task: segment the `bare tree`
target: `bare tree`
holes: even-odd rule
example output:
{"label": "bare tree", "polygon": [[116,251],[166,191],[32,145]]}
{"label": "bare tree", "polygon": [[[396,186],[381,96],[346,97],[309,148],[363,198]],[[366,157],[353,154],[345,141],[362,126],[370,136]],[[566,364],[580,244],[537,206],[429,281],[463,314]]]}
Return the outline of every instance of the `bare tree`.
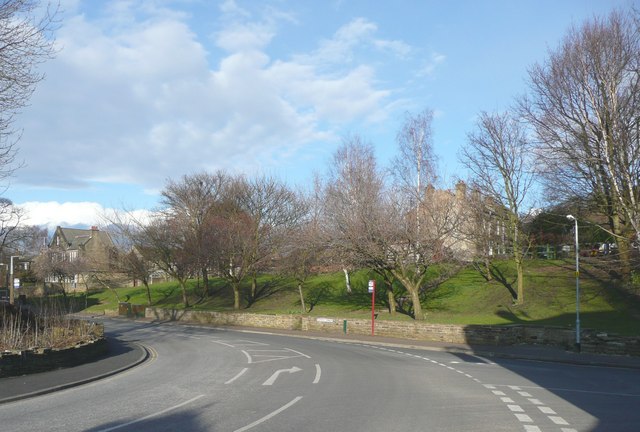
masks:
{"label": "bare tree", "polygon": [[218,274],[230,283],[233,291],[234,301],[234,309],[239,310],[241,306],[241,284],[251,269],[251,259],[253,248],[253,239],[252,220],[246,212],[242,210],[236,201],[225,206],[224,211],[216,216],[213,223],[216,227],[216,238],[215,243],[216,257],[215,262],[218,268]]}
{"label": "bare tree", "polygon": [[24,217],[24,211],[19,207],[15,206],[13,202],[6,198],[0,198],[0,255],[4,254],[6,249],[13,251],[17,250],[14,244],[19,237],[20,225]]}
{"label": "bare tree", "polygon": [[491,197],[486,195],[476,188],[465,196],[467,213],[467,217],[462,226],[462,233],[472,249],[473,265],[488,282],[493,279],[493,259],[505,255],[506,236],[504,222],[504,210],[501,204],[494,201]]}
{"label": "bare tree", "polygon": [[517,280],[517,303],[522,304],[524,300],[524,291],[523,268],[528,244],[527,239],[522,230],[522,218],[527,212],[524,208],[531,198],[531,188],[534,177],[532,166],[532,145],[527,137],[524,126],[515,119],[509,113],[493,114],[482,112],[479,116],[476,130],[468,135],[468,144],[462,149],[461,160],[472,172],[476,182],[473,186],[499,206],[497,216],[502,215],[508,239],[513,251],[513,259],[516,266]]}
{"label": "bare tree", "polygon": [[144,260],[151,263],[177,281],[180,286],[184,307],[190,306],[187,288],[187,280],[194,275],[195,266],[189,253],[188,236],[189,232],[184,229],[184,225],[178,220],[170,217],[163,213],[157,213],[149,222],[142,226],[134,243],[137,250]]}
{"label": "bare tree", "polygon": [[434,184],[436,179],[436,160],[433,149],[433,139],[431,126],[433,119],[433,114],[431,110],[426,109],[417,114],[406,113],[405,121],[397,135],[398,155],[394,158],[390,172],[394,180],[394,188],[410,199],[411,205],[416,206],[416,229],[419,236],[422,213],[421,208],[423,203],[425,191],[428,186]]}
{"label": "bare tree", "polygon": [[327,249],[327,243],[324,235],[323,210],[323,201],[321,185],[316,178],[313,190],[305,195],[304,208],[306,212],[304,219],[300,221],[290,233],[281,251],[279,262],[279,271],[286,275],[291,277],[296,281],[301,304],[302,313],[306,313],[314,307],[314,301],[305,301],[304,286],[310,276],[319,272],[323,264]]}
{"label": "bare tree", "polygon": [[220,171],[212,174],[204,173],[183,176],[179,181],[169,180],[162,193],[163,203],[166,207],[166,211],[174,222],[182,225],[181,229],[188,240],[184,245],[189,247],[188,253],[192,256],[194,266],[198,268],[203,280],[203,297],[209,294],[209,279],[208,271],[212,264],[212,249],[211,240],[212,231],[216,226],[210,223],[222,204],[228,185],[231,181],[229,176]]}
{"label": "bare tree", "polygon": [[618,10],[603,18],[594,18],[579,27],[570,29],[560,46],[550,53],[545,63],[533,65],[529,73],[529,95],[520,102],[521,112],[534,127],[541,144],[538,154],[549,193],[557,202],[578,200],[588,202],[607,218],[606,228],[617,237],[623,272],[629,274],[629,241],[640,233],[640,94],[640,18],[636,10]]}
{"label": "bare tree", "polygon": [[21,109],[27,105],[36,85],[44,77],[37,70],[38,65],[54,55],[53,32],[57,26],[56,17],[58,9],[38,0],[1,0],[0,5],[0,181],[4,180],[12,174],[16,168],[15,164],[16,150],[16,132],[13,128],[15,117]]}
{"label": "bare tree", "polygon": [[260,271],[268,270],[271,265],[271,261],[280,253],[285,242],[298,226],[307,211],[302,199],[292,190],[283,183],[272,177],[262,176],[256,178],[245,180],[239,190],[239,206],[246,214],[251,232],[251,246],[245,251],[249,254],[244,261],[250,268],[251,278],[251,289],[249,297],[249,304],[255,302],[259,296],[257,284],[257,276]]}
{"label": "bare tree", "polygon": [[371,265],[370,253],[367,249],[374,246],[371,242],[376,242],[376,231],[380,226],[376,220],[382,209],[382,205],[384,182],[381,171],[378,167],[371,144],[365,142],[358,135],[344,138],[342,145],[334,153],[325,186],[325,203],[324,207],[328,239],[330,239],[329,247],[333,256],[333,260],[338,262],[344,270],[348,293],[351,290],[349,276],[350,269]]}

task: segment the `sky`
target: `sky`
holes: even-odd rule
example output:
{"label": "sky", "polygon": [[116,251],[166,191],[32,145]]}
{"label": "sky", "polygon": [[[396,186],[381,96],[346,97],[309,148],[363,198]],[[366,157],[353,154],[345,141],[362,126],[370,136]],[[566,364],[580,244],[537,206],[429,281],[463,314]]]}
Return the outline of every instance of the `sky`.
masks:
{"label": "sky", "polygon": [[605,16],[614,8],[640,7],[640,1],[622,0],[296,0],[115,0],[111,1],[63,0],[56,40],[57,55],[39,68],[46,75],[15,122],[21,133],[18,158],[24,164],[11,180],[5,195],[27,211],[26,224],[53,226],[100,225],[100,215],[111,208],[142,212],[159,207],[159,193],[169,179],[178,180],[182,175],[221,169],[233,174],[274,176],[297,188],[307,186],[315,173],[326,172],[331,156],[345,137],[357,134],[374,146],[380,167],[388,166],[396,151],[395,137],[407,114],[433,110],[433,141],[442,179],[465,178],[457,156],[481,111],[506,111],[527,88],[527,70],[536,63],[544,63],[550,50],[555,50],[570,28],[596,16]]}

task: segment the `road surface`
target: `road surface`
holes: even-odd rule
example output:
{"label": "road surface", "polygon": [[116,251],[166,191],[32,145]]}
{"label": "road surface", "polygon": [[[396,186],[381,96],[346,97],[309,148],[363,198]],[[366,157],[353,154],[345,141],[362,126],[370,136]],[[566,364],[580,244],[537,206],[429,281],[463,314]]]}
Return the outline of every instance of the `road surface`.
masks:
{"label": "road surface", "polygon": [[450,432],[543,431],[569,432],[580,431],[640,431],[640,372],[636,370],[513,360],[493,360],[471,355],[377,346],[369,343],[338,342],[172,324],[157,324],[118,320],[105,320],[107,335],[142,344],[151,352],[149,361],[126,372],[88,384],[54,393],[0,405],[0,431],[91,431],[95,432],[182,431],[242,432],[247,431],[355,431],[380,432],[417,430]]}

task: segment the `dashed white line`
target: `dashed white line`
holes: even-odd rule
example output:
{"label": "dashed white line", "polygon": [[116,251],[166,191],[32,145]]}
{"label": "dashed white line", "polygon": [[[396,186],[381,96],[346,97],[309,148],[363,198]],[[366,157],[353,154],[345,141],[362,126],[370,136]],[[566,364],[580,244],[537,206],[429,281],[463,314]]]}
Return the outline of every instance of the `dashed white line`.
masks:
{"label": "dashed white line", "polygon": [[569,424],[566,420],[561,417],[557,416],[548,416],[549,419],[557,425],[569,425]]}
{"label": "dashed white line", "polygon": [[313,384],[315,384],[319,383],[321,376],[321,369],[319,364],[317,364],[315,365],[316,369],[316,373],[315,378],[313,382]]}
{"label": "dashed white line", "polygon": [[539,409],[542,413],[550,415],[553,414],[553,415],[557,414],[554,410],[549,407],[543,406],[538,406]]}
{"label": "dashed white line", "polygon": [[543,404],[539,399],[533,398],[529,398],[528,401],[533,404],[536,405],[543,405]]}
{"label": "dashed white line", "polygon": [[507,397],[502,397],[500,398],[502,402],[507,403],[514,403],[514,402],[511,398]]}
{"label": "dashed white line", "polygon": [[533,422],[533,421],[529,415],[517,413],[515,414],[514,414],[518,419],[521,422]]}
{"label": "dashed white line", "polygon": [[518,391],[518,395],[519,394],[524,397],[532,397],[532,395],[530,393],[522,391]]}
{"label": "dashed white line", "polygon": [[524,410],[521,406],[517,405],[507,405],[508,408],[513,412],[524,412]]}
{"label": "dashed white line", "polygon": [[541,430],[538,426],[532,425],[524,425],[525,431],[526,432],[541,432]]}

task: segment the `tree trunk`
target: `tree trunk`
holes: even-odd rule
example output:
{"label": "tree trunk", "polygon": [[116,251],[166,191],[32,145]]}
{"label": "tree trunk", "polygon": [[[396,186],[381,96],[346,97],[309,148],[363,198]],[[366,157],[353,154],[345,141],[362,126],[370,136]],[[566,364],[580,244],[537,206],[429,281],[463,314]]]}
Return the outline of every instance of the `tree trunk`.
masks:
{"label": "tree trunk", "polygon": [[393,286],[391,281],[386,281],[385,283],[387,292],[389,308],[389,312],[392,316],[396,314],[396,304],[394,295],[393,290]]}
{"label": "tree trunk", "polygon": [[234,309],[239,311],[240,307],[240,283],[238,282],[232,282],[234,297]]}
{"label": "tree trunk", "polygon": [[517,284],[517,305],[524,305],[524,294],[523,265],[523,261],[522,257],[516,259]]}
{"label": "tree trunk", "polygon": [[179,283],[181,288],[183,300],[183,303],[186,309],[187,308],[189,307],[188,295],[187,297],[186,281],[184,280],[180,280]]}
{"label": "tree trunk", "polygon": [[614,215],[612,219],[613,231],[616,236],[618,236],[617,240],[618,248],[618,254],[621,276],[624,280],[628,280],[631,275],[631,266],[630,245],[628,240],[624,235],[624,228],[625,228],[618,215]]}
{"label": "tree trunk", "polygon": [[143,280],[143,283],[146,289],[147,298],[148,306],[151,306],[152,304],[150,288],[148,282],[145,280]]}
{"label": "tree trunk", "polygon": [[208,297],[209,293],[209,284],[208,271],[206,267],[202,267],[201,273],[203,281],[203,288],[202,297],[204,298]]}
{"label": "tree trunk", "polygon": [[486,279],[488,282],[493,280],[493,275],[491,271],[491,261],[488,255],[486,257],[485,255],[484,261],[486,273]]}
{"label": "tree trunk", "polygon": [[298,289],[300,297],[301,305],[303,314],[306,314],[306,308],[304,300],[302,287],[302,283],[298,283]]}
{"label": "tree trunk", "polygon": [[252,302],[256,300],[257,290],[257,276],[255,273],[252,275],[251,292],[251,300]]}
{"label": "tree trunk", "polygon": [[343,271],[345,276],[346,288],[348,294],[352,293],[352,291],[350,283],[350,277],[348,269],[344,268],[343,267]]}
{"label": "tree trunk", "polygon": [[416,320],[424,320],[424,318],[421,306],[420,300],[419,291],[418,287],[412,287],[409,289],[412,301],[413,306],[414,318]]}

